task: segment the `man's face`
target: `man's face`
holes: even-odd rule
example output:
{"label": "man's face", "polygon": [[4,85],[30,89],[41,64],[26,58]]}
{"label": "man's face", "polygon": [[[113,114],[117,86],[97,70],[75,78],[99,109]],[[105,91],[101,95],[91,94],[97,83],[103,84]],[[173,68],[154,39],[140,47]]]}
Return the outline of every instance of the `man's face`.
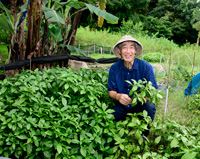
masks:
{"label": "man's face", "polygon": [[135,57],[135,53],[136,54],[134,42],[124,42],[122,43],[121,52],[122,58],[123,58],[125,62],[133,62]]}

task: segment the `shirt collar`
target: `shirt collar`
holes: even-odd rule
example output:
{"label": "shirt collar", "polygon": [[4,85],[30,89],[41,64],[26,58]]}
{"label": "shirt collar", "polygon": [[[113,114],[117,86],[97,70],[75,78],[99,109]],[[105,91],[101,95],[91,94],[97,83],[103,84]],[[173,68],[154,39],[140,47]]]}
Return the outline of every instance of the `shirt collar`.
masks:
{"label": "shirt collar", "polygon": [[126,70],[131,71],[139,69],[138,68],[138,59],[136,58],[135,57],[134,62],[132,68],[130,70],[124,66],[124,61],[122,60],[120,60],[120,69],[122,70]]}

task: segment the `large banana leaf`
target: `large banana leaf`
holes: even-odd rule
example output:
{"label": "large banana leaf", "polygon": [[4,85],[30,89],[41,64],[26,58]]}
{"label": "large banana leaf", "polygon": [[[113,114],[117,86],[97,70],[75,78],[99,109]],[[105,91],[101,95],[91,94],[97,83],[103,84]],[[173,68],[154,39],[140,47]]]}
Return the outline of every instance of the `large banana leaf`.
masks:
{"label": "large banana leaf", "polygon": [[48,8],[44,6],[42,6],[42,11],[44,12],[45,16],[45,17],[48,21],[49,22],[57,22],[63,24],[65,23],[64,19],[56,13],[56,11],[50,8]]}
{"label": "large banana leaf", "polygon": [[0,26],[6,30],[12,33],[14,32],[14,18],[11,13],[10,10],[8,10],[0,1],[0,7],[4,10],[6,14],[3,14],[3,12],[0,16]]}
{"label": "large banana leaf", "polygon": [[[9,25],[11,24],[7,21],[9,21],[6,15],[2,13],[0,16],[0,27],[4,30],[9,32],[12,33],[14,32],[14,28],[12,26],[14,25]],[[14,24],[14,18],[12,17],[10,17],[10,21],[11,19]]]}
{"label": "large banana leaf", "polygon": [[60,27],[54,26],[49,26],[50,29],[49,30],[52,37],[55,41],[55,42],[59,42],[63,40],[62,35],[62,29]]}
{"label": "large banana leaf", "polygon": [[[106,6],[106,0],[99,0],[99,7],[101,10],[105,10]],[[102,27],[103,26],[104,18],[102,16],[98,16],[98,24],[97,22],[98,26],[98,27]]]}
{"label": "large banana leaf", "polygon": [[[62,5],[67,5],[74,8],[79,9],[82,7],[86,7],[91,13],[95,13],[97,16],[102,17],[109,23],[113,24],[117,24],[118,22],[118,17],[115,16],[95,6],[85,3],[79,1],[69,0],[71,1],[63,2],[58,3]],[[85,8],[81,9],[84,10],[85,10]]]}
{"label": "large banana leaf", "polygon": [[117,24],[118,22],[118,17],[115,16],[103,10],[99,9],[99,8],[89,4],[85,3],[84,3],[86,7],[90,10],[91,13],[94,13],[98,16],[100,16],[104,18],[104,20],[105,18],[107,22],[113,24]]}
{"label": "large banana leaf", "polygon": [[74,46],[70,45],[66,45],[69,51],[70,50],[72,52],[78,53],[79,54],[83,56],[87,56],[83,51],[79,49]]}

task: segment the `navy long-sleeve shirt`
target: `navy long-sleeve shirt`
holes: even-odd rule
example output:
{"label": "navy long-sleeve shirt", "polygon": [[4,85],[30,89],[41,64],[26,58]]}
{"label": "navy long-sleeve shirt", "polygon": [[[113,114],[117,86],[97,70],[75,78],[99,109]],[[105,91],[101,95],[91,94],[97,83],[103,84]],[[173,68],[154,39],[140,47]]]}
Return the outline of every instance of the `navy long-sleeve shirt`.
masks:
{"label": "navy long-sleeve shirt", "polygon": [[[124,61],[122,60],[118,61],[112,65],[109,72],[108,85],[108,91],[116,91],[117,93],[121,93],[129,95],[129,91],[131,90],[131,86],[129,86],[130,84],[125,81],[127,80],[131,82],[132,82],[131,79],[133,79],[137,81],[138,83],[138,80],[142,80],[146,79],[147,81],[151,81],[153,86],[157,89],[158,88],[155,76],[153,70],[152,66],[149,63],[142,60],[136,58],[134,61],[133,65],[131,69],[126,68],[124,65]],[[125,107],[128,108],[126,109],[130,109],[132,107],[131,104]],[[117,104],[123,105],[118,102]]]}

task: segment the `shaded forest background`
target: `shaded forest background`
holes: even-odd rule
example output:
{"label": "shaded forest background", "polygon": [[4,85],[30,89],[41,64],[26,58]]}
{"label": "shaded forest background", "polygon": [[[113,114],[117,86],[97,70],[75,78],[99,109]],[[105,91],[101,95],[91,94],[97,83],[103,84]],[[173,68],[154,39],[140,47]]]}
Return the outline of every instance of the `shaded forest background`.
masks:
{"label": "shaded forest background", "polygon": [[[146,34],[150,36],[163,37],[167,38],[169,40],[173,40],[176,44],[182,45],[185,43],[196,43],[198,35],[198,31],[193,27],[193,24],[200,20],[194,12],[199,12],[200,2],[197,0],[139,0],[135,1],[131,0],[122,0],[118,1],[114,0],[107,0],[106,7],[106,11],[113,14],[119,18],[119,23],[114,25],[112,24],[108,24],[106,21],[102,27],[102,28],[97,27],[97,18],[95,14],[91,15],[88,11],[84,11],[81,18],[80,25],[85,27],[89,25],[92,30],[96,30],[109,29],[110,32],[117,32],[124,31],[124,35],[125,34]],[[125,27],[128,28],[125,32],[123,26],[127,26]]]}

